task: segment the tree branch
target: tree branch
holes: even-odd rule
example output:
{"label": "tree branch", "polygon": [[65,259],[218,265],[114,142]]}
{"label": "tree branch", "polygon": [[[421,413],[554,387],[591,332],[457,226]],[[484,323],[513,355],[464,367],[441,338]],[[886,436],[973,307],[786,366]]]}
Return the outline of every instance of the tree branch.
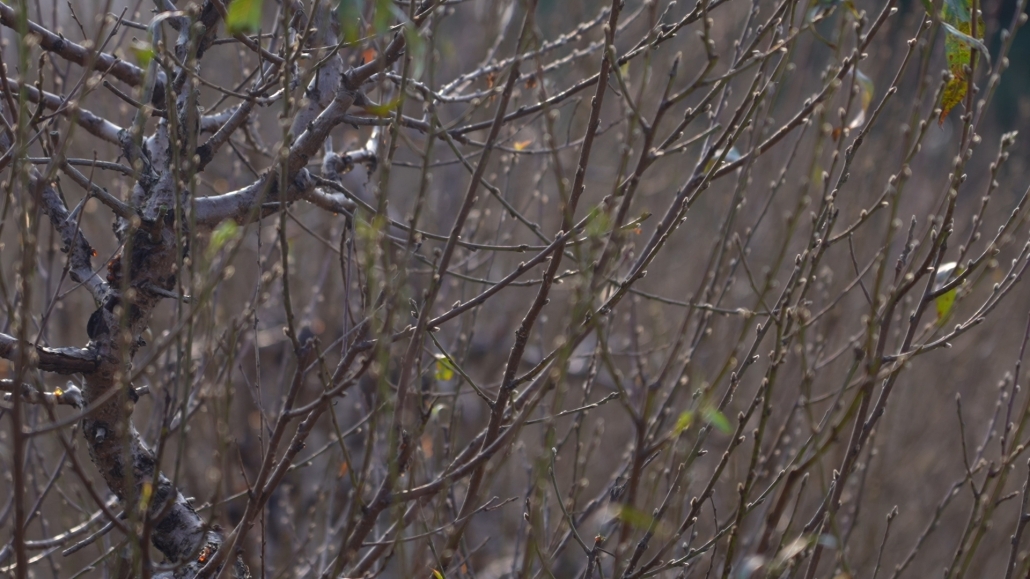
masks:
{"label": "tree branch", "polygon": [[[80,66],[85,66],[92,60],[94,69],[102,71],[131,86],[140,86],[143,82],[144,70],[132,64],[107,53],[98,53],[93,50],[64,38],[62,34],[56,34],[30,20],[28,24],[29,33],[37,37],[41,48]],[[17,15],[15,9],[0,1],[0,24],[18,31]],[[152,103],[159,108],[163,108],[164,96],[163,81],[159,79],[160,88],[154,92]]]}
{"label": "tree branch", "polygon": [[[88,373],[94,371],[98,366],[99,362],[96,352],[91,349],[66,347],[62,348],[53,348],[41,346],[36,346],[31,356],[35,366],[44,371],[62,374]],[[12,336],[0,333],[0,357],[10,360],[16,359],[20,350],[17,339]],[[32,348],[31,344],[23,344],[27,348]]]}
{"label": "tree branch", "polygon": [[41,103],[49,109],[58,112],[62,115],[73,120],[91,134],[103,140],[116,145],[120,144],[119,135],[123,128],[88,110],[83,108],[63,97],[45,91],[41,91],[30,85],[8,78],[7,83],[8,90],[15,94],[22,89],[30,102]]}
{"label": "tree branch", "polygon": [[21,384],[19,389],[12,380],[0,379],[0,391],[6,392],[3,400],[10,400],[15,392],[20,390],[23,401],[34,404],[67,405],[81,410],[85,405],[81,390],[72,383],[65,389],[60,389],[50,392],[43,392],[28,384]]}

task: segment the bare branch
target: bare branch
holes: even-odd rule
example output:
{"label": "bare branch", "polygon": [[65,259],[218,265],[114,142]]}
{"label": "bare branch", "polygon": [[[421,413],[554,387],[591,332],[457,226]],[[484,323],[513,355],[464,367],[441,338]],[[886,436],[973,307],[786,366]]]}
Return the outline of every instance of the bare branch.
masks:
{"label": "bare branch", "polygon": [[[31,356],[34,366],[44,371],[65,374],[87,373],[96,370],[99,364],[98,358],[95,352],[89,349],[71,348],[53,348],[41,346],[33,347],[29,344],[24,344],[22,347],[32,350]],[[10,360],[16,359],[19,354],[19,349],[18,341],[13,337],[6,334],[0,334],[0,357]]]}
{"label": "bare branch", "polygon": [[[144,70],[130,63],[109,54],[100,52],[68,40],[63,35],[57,34],[30,20],[28,26],[29,32],[38,38],[40,47],[80,66],[85,66],[92,61],[94,69],[106,73],[131,86],[139,86],[143,83]],[[0,24],[14,30],[18,29],[16,10],[0,1]],[[154,105],[163,108],[164,90],[155,91]]]}

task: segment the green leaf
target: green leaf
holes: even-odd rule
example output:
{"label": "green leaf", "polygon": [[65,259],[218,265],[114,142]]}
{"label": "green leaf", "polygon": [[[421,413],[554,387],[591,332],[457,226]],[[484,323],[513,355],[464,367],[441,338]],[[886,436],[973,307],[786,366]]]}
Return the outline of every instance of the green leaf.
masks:
{"label": "green leaf", "polygon": [[340,23],[344,41],[350,43],[355,42],[361,38],[361,21],[364,4],[364,0],[339,0],[337,11],[337,16]]}
{"label": "green leaf", "polygon": [[865,124],[868,110],[871,104],[875,88],[873,81],[860,70],[855,68],[856,84],[859,88],[860,94],[860,110],[847,127],[852,130],[860,127]]}
{"label": "green leaf", "polygon": [[405,38],[406,52],[411,55],[412,68],[411,77],[417,80],[421,78],[425,68],[427,50],[425,41],[419,33],[419,30],[409,22],[404,25],[402,30]]}
{"label": "green leaf", "polygon": [[975,49],[986,55],[989,63],[990,55],[982,41],[985,27],[982,17],[978,17],[976,38],[972,37],[971,0],[945,0],[941,13],[942,20],[941,24],[945,32],[945,51],[949,69],[952,77],[945,87],[942,97],[939,124],[943,123],[950,111],[965,99],[970,80],[965,72],[972,64],[972,50]]}
{"label": "green leaf", "polygon": [[434,569],[433,571],[433,575],[434,579],[445,579],[445,576],[438,570]]}
{"label": "green leaf", "polygon": [[386,228],[387,219],[381,215],[372,215],[368,221],[358,219],[355,222],[355,231],[356,237],[366,243],[377,244],[381,241],[381,237]]}
{"label": "green leaf", "polygon": [[717,409],[713,407],[705,407],[702,411],[705,420],[717,429],[725,434],[731,434],[733,431],[731,424],[725,415]]}
{"label": "green leaf", "polygon": [[[942,25],[947,33],[954,36],[960,41],[969,45],[973,48],[977,49],[985,58],[989,62],[991,57],[988,49],[981,39],[974,38],[968,34],[964,33],[960,31],[950,24],[942,21]],[[978,34],[983,35],[983,25],[982,19],[978,26]]]}
{"label": "green leaf", "polygon": [[130,44],[130,50],[135,58],[139,66],[143,68],[147,67],[153,58],[154,52],[152,45],[148,43],[134,39]]}
{"label": "green leaf", "polygon": [[684,410],[678,417],[673,431],[675,435],[678,435],[690,427],[693,420],[693,412],[689,410]]}
{"label": "green leaf", "polygon": [[603,211],[600,206],[595,206],[588,216],[588,220],[586,228],[586,234],[588,238],[595,239],[599,239],[607,233],[610,227],[610,220],[608,214]]}
{"label": "green leaf", "polygon": [[946,18],[948,14],[953,15],[955,18],[969,22],[970,18],[971,4],[970,0],[944,0],[942,11]]}
{"label": "green leaf", "polygon": [[229,242],[233,240],[238,236],[239,228],[237,224],[231,220],[227,220],[217,226],[213,232],[208,246],[206,252],[208,259],[212,259],[217,252]]}
{"label": "green leaf", "polygon": [[230,34],[255,32],[260,28],[262,12],[263,0],[233,0],[229,6],[226,21],[226,29]]}
{"label": "green leaf", "polygon": [[375,8],[373,18],[373,28],[376,34],[381,34],[389,30],[392,14],[394,7],[392,0],[375,0]]}

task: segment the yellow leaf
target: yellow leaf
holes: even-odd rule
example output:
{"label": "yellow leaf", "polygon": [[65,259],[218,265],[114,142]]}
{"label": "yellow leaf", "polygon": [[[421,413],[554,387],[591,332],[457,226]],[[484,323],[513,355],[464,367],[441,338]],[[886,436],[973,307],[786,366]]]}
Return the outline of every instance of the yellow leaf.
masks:
{"label": "yellow leaf", "polygon": [[[958,288],[957,287],[937,297],[935,303],[937,314],[937,323],[943,325],[947,320],[955,303]],[[933,285],[934,290],[944,287],[953,275],[961,273],[955,261],[939,265]]]}
{"label": "yellow leaf", "polygon": [[147,480],[143,484],[141,488],[141,494],[139,506],[140,512],[143,513],[147,512],[153,493],[153,485],[151,481]]}
{"label": "yellow leaf", "polygon": [[967,82],[963,77],[955,76],[949,81],[944,90],[942,98],[941,111],[939,118],[939,125],[943,125],[945,119],[952,108],[963,100],[967,91]]}
{"label": "yellow leaf", "polygon": [[447,357],[441,354],[437,354],[436,359],[434,376],[437,381],[448,381],[452,379],[455,373],[453,364],[451,362]]}
{"label": "yellow leaf", "polygon": [[365,110],[370,114],[382,118],[390,116],[390,113],[396,109],[400,103],[400,98],[396,98],[388,102],[377,105],[370,105],[365,107]]}
{"label": "yellow leaf", "polygon": [[937,318],[940,323],[944,323],[950,313],[956,299],[957,288],[955,288],[938,297],[936,300]]}
{"label": "yellow leaf", "polygon": [[945,87],[942,97],[939,124],[943,123],[950,111],[966,97],[970,80],[965,71],[972,65],[972,50],[987,51],[982,42],[985,26],[982,17],[978,16],[976,37],[972,37],[972,8],[970,0],[945,0],[941,11],[943,28],[945,32],[945,51],[949,69],[952,77]]}
{"label": "yellow leaf", "polygon": [[517,151],[522,151],[526,149],[532,142],[531,138],[530,140],[518,141],[514,143],[514,149]]}
{"label": "yellow leaf", "polygon": [[655,520],[652,515],[625,505],[622,505],[619,511],[619,520],[626,522],[631,526],[640,529],[648,529]]}
{"label": "yellow leaf", "polygon": [[693,414],[690,410],[686,410],[681,413],[678,418],[673,432],[677,435],[689,428],[693,418]]}

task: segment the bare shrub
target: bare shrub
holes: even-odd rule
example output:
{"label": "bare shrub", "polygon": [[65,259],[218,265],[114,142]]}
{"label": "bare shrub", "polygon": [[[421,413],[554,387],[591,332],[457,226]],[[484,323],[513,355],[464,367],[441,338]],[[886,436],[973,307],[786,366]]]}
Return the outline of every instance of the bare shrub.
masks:
{"label": "bare shrub", "polygon": [[1030,302],[1021,281],[1030,257],[1026,124],[1030,107],[990,105],[1028,76],[1025,61],[1007,71],[1027,2],[925,1],[567,0],[155,0],[154,4],[3,0],[0,265],[0,466],[0,570],[18,577],[733,577],[1026,577],[1030,398],[1023,390]]}

